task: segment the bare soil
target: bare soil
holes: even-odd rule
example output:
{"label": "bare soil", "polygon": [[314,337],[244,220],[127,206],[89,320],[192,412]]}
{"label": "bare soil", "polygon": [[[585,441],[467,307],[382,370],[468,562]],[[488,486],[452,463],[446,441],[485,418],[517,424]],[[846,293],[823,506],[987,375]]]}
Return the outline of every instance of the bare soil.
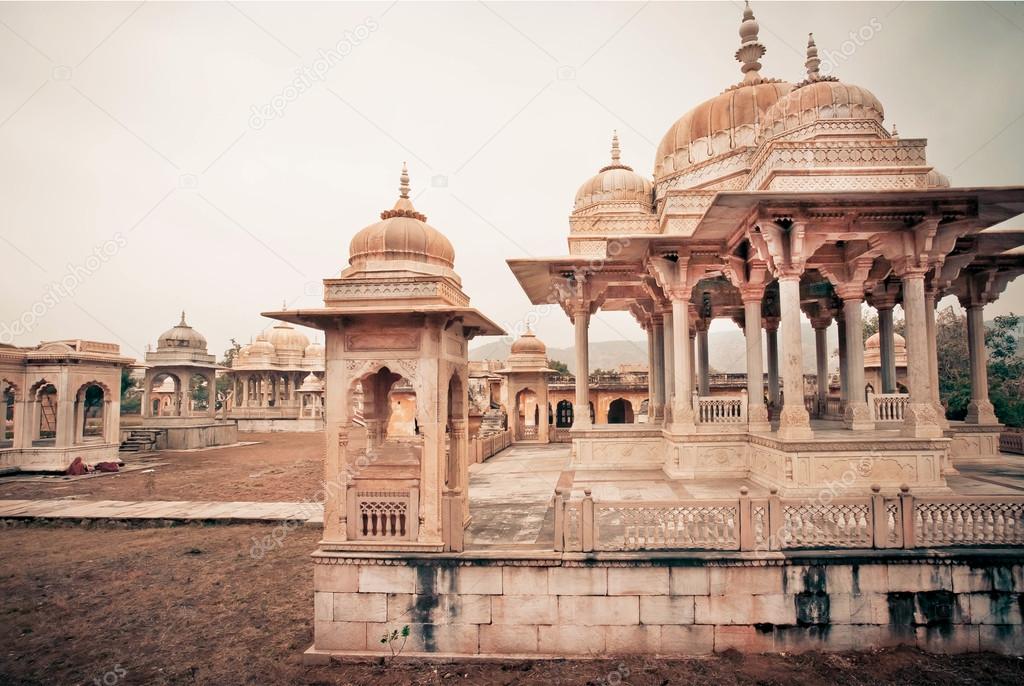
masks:
{"label": "bare soil", "polygon": [[230,501],[297,502],[316,497],[318,484],[323,478],[324,433],[242,433],[243,441],[259,441],[255,444],[187,452],[163,452],[140,457],[125,455],[127,465],[144,465],[153,471],[138,470],[84,477],[41,477],[18,476],[0,481],[0,499],[43,499],[72,497],[93,500]]}
{"label": "bare soil", "polygon": [[257,561],[249,553],[253,537],[267,536],[271,526],[192,526],[140,529],[16,526],[0,531],[0,581],[4,589],[0,612],[0,684],[338,684],[394,686],[411,684],[520,685],[556,684],[657,686],[698,683],[745,684],[1024,684],[1023,660],[992,655],[933,656],[909,649],[850,654],[808,654],[797,656],[744,656],[732,653],[710,658],[679,660],[648,660],[638,657],[592,661],[440,661],[402,659],[390,664],[368,662],[306,667],[299,656],[312,642],[312,566],[307,554],[313,550],[320,532],[312,528],[291,529],[281,546]]}

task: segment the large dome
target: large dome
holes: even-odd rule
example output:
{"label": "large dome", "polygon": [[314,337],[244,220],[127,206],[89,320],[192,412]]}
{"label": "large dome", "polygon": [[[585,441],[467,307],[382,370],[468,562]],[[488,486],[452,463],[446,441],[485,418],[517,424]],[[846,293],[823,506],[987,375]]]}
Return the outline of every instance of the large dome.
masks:
{"label": "large dome", "polygon": [[439,231],[426,223],[426,216],[416,211],[409,197],[409,178],[406,168],[403,164],[400,189],[400,197],[392,209],[381,213],[381,221],[366,227],[357,233],[350,242],[349,261],[352,266],[358,266],[370,260],[402,260],[437,264],[450,268],[454,266],[454,250],[448,239]]}
{"label": "large dome", "polygon": [[204,353],[207,351],[207,341],[201,334],[186,323],[184,310],[179,324],[160,335],[157,344],[158,351],[184,349],[200,350]]}
{"label": "large dome", "polygon": [[757,40],[758,25],[748,5],[740,29],[741,45],[735,56],[742,63],[743,81],[690,110],[674,123],[662,139],[656,154],[654,174],[656,180],[681,172],[692,166],[736,149],[755,145],[759,126],[766,111],[792,89],[792,85],[780,80],[763,78],[758,74],[761,67],[759,60],[766,50]]}
{"label": "large dome", "polygon": [[310,343],[309,339],[292,325],[285,322],[280,322],[265,332],[266,339],[273,347],[277,353],[284,351],[294,352],[302,355],[307,347]]}
{"label": "large dome", "polygon": [[611,155],[611,164],[604,167],[595,175],[582,184],[575,196],[574,211],[580,211],[599,203],[638,204],[649,209],[653,199],[653,186],[652,181],[634,172],[632,168],[621,163],[618,137],[616,132],[613,136]]}
{"label": "large dome", "polygon": [[843,83],[834,77],[822,76],[819,72],[820,61],[812,35],[808,40],[807,67],[807,79],[793,88],[786,96],[778,100],[765,114],[761,125],[760,136],[767,139],[807,124],[822,120],[859,119],[873,120],[880,125],[884,119],[884,110],[879,100],[868,89]]}

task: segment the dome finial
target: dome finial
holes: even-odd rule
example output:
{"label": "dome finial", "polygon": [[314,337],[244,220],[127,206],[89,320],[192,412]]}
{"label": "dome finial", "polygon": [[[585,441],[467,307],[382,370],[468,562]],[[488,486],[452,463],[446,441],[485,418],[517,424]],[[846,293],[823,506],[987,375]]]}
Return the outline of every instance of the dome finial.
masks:
{"label": "dome finial", "polygon": [[891,137],[895,139],[900,137],[899,136],[895,122],[894,124],[893,122],[892,127]]}
{"label": "dome finial", "polygon": [[807,58],[805,65],[807,72],[807,80],[812,82],[820,79],[820,73],[819,69],[821,61],[818,57],[818,52],[813,37],[813,33],[809,33],[807,48]]}
{"label": "dome finial", "polygon": [[766,52],[765,46],[758,41],[759,26],[749,5],[749,0],[746,2],[739,33],[741,40],[741,45],[735,54],[736,59],[742,63],[741,71],[745,76],[745,81],[751,82],[759,80],[758,72],[762,68],[759,60]]}
{"label": "dome finial", "polygon": [[185,315],[185,311],[183,310],[182,309],[181,316],[179,326],[187,326]]}
{"label": "dome finial", "polygon": [[613,164],[620,164],[620,156],[619,139],[617,134],[617,130],[613,130],[612,146],[611,151],[611,159]]}
{"label": "dome finial", "polygon": [[410,189],[408,171],[406,162],[403,162],[402,172],[400,178],[400,198],[409,198],[409,193]]}

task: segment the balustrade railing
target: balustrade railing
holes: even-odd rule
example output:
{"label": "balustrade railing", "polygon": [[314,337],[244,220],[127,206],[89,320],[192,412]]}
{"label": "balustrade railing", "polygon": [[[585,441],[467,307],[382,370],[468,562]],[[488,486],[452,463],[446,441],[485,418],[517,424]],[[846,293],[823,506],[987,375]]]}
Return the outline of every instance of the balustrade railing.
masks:
{"label": "balustrade railing", "polygon": [[510,446],[512,442],[511,430],[504,430],[471,439],[469,449],[469,459],[474,462],[479,463]]}
{"label": "balustrade railing", "polygon": [[897,495],[883,496],[875,486],[871,496],[833,498],[827,503],[809,499],[782,499],[775,493],[767,497],[750,497],[745,487],[736,499],[641,502],[596,502],[587,488],[582,498],[571,499],[569,492],[558,488],[555,495],[555,551],[593,552],[679,550],[768,551],[803,549],[852,549],[927,548],[961,546],[1024,546],[1024,496],[997,496],[915,497],[905,488]]}
{"label": "balustrade railing", "polygon": [[693,406],[697,424],[733,425],[747,424],[747,395],[744,390],[740,395],[693,396]]}
{"label": "balustrade railing", "polygon": [[534,440],[538,438],[539,432],[539,427],[536,425],[523,425],[520,429],[520,435],[522,440]]}
{"label": "balustrade railing", "polygon": [[373,490],[361,491],[353,488],[349,492],[349,534],[352,539],[385,541],[398,540],[415,540],[417,535],[418,488],[396,491]]}
{"label": "balustrade railing", "polygon": [[840,397],[834,397],[830,396],[826,398],[823,410],[822,418],[838,419],[842,419],[843,415],[842,406],[842,401]]}
{"label": "balustrade railing", "polygon": [[909,401],[909,394],[897,393],[883,394],[867,393],[867,403],[872,415],[872,420],[876,423],[903,423],[905,415],[905,409]]}
{"label": "balustrade railing", "polygon": [[1000,434],[999,443],[999,451],[1018,454],[1024,454],[1024,433],[1016,432],[1004,432]]}

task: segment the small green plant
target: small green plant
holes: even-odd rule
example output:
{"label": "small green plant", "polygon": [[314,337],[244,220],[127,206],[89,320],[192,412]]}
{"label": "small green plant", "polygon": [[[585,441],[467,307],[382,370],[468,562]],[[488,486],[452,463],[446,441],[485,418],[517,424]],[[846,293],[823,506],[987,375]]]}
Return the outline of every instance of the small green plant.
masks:
{"label": "small green plant", "polygon": [[409,625],[405,625],[400,629],[394,629],[389,632],[385,632],[380,639],[380,643],[387,645],[391,652],[392,659],[400,655],[411,633]]}

